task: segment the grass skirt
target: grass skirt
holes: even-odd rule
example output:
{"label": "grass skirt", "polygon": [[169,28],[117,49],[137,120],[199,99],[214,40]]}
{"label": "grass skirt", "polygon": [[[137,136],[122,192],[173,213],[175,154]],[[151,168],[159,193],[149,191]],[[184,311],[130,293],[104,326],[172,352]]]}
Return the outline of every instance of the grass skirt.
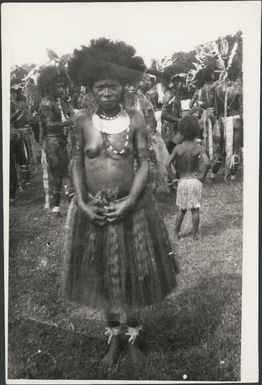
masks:
{"label": "grass skirt", "polygon": [[65,277],[65,293],[68,300],[92,306],[96,308],[122,307],[126,305],[135,306],[147,305],[160,301],[173,290],[176,285],[176,274],[178,270],[174,254],[171,249],[166,228],[160,217],[152,194],[148,191],[140,200],[136,208],[122,221],[116,224],[108,224],[102,227],[96,226],[88,222],[86,217],[78,207],[76,196],[72,201],[69,208],[67,223]]}
{"label": "grass skirt", "polygon": [[190,178],[181,178],[179,181],[177,191],[176,205],[180,208],[186,210],[200,208],[202,203],[203,188],[203,184],[197,179],[192,177]]}

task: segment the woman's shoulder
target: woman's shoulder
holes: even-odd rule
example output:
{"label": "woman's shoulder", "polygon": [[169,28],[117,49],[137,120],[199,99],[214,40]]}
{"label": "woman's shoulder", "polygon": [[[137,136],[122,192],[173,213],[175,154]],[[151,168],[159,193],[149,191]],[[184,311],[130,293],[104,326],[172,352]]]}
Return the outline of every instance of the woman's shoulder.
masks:
{"label": "woman's shoulder", "polygon": [[86,122],[92,121],[93,114],[90,114],[90,112],[83,108],[75,112],[74,118],[75,118],[76,123],[80,124],[81,123],[85,121]]}
{"label": "woman's shoulder", "polygon": [[144,116],[143,112],[138,110],[139,109],[131,108],[125,108],[125,110],[129,116],[131,121],[131,119],[140,119],[144,117]]}
{"label": "woman's shoulder", "polygon": [[84,109],[81,109],[76,112],[73,118],[74,123],[74,127],[79,131],[88,130],[88,128],[92,126],[92,119],[93,115],[88,111]]}
{"label": "woman's shoulder", "polygon": [[137,129],[142,128],[145,126],[145,120],[143,112],[133,108],[127,109],[125,109],[130,119],[130,127],[134,129],[139,128]]}

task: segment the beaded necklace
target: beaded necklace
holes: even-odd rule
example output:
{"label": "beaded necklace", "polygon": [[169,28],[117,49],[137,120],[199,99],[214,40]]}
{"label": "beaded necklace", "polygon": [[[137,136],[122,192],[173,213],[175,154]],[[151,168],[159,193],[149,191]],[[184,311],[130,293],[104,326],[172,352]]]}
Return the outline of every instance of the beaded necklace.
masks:
{"label": "beaded necklace", "polygon": [[[119,151],[120,150],[115,149],[109,141],[108,138],[107,134],[105,137],[105,138],[107,145],[110,150],[111,151],[115,154],[120,155],[124,155],[126,152],[128,147],[129,139],[129,135],[130,127],[128,127],[126,134],[125,142],[124,145],[123,149]],[[105,134],[104,132],[101,133]]]}
{"label": "beaded necklace", "polygon": [[99,110],[97,111],[97,115],[101,118],[105,120],[112,120],[116,119],[121,115],[122,111],[121,107],[120,110],[116,115],[112,116],[108,116],[102,113],[101,110]]}
{"label": "beaded necklace", "polygon": [[104,115],[100,113],[98,114],[97,112],[96,116],[98,117],[98,123],[97,127],[101,133],[104,139],[105,139],[106,145],[111,152],[117,155],[125,155],[127,151],[129,142],[130,127],[129,123],[128,126],[126,130],[126,135],[124,145],[124,147],[120,150],[115,149],[110,142],[108,138],[108,134],[110,134],[110,133],[103,129],[101,120],[113,120],[119,118],[123,113],[122,107],[120,111],[116,116],[112,117],[104,116]]}

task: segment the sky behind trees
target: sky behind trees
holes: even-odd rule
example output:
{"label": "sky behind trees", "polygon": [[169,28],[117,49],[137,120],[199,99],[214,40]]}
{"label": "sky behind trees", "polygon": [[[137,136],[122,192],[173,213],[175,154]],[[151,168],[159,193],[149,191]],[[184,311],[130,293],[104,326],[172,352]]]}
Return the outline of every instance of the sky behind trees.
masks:
{"label": "sky behind trees", "polygon": [[187,52],[194,49],[196,45],[230,34],[234,34],[241,29],[244,33],[249,19],[251,23],[257,11],[257,7],[252,7],[252,2],[217,2],[130,3],[26,3],[6,4],[6,8],[2,5],[4,28],[8,37],[8,46],[11,66],[27,63],[44,64],[48,59],[45,48],[49,48],[55,51],[59,55],[71,53],[82,45],[87,45],[92,38],[104,37],[121,40],[133,45],[149,66],[151,59],[160,59],[179,51]]}

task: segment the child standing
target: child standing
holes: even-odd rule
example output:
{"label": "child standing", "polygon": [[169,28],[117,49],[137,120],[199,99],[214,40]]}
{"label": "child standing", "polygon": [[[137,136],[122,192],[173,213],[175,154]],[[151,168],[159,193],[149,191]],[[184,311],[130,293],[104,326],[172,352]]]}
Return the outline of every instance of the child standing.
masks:
{"label": "child standing", "polygon": [[[199,211],[202,201],[203,183],[210,167],[210,162],[205,151],[204,147],[196,143],[195,140],[199,135],[200,126],[196,117],[188,115],[181,119],[179,123],[179,130],[183,137],[183,142],[175,147],[169,159],[168,166],[169,175],[171,176],[171,163],[179,176],[179,178],[176,203],[179,209],[176,220],[176,229],[175,227],[176,238],[179,238],[179,233],[184,216],[187,210],[191,210],[193,227],[193,239],[198,240],[199,220]],[[200,157],[204,163],[204,168],[202,172],[200,172],[199,165],[199,161]]]}

